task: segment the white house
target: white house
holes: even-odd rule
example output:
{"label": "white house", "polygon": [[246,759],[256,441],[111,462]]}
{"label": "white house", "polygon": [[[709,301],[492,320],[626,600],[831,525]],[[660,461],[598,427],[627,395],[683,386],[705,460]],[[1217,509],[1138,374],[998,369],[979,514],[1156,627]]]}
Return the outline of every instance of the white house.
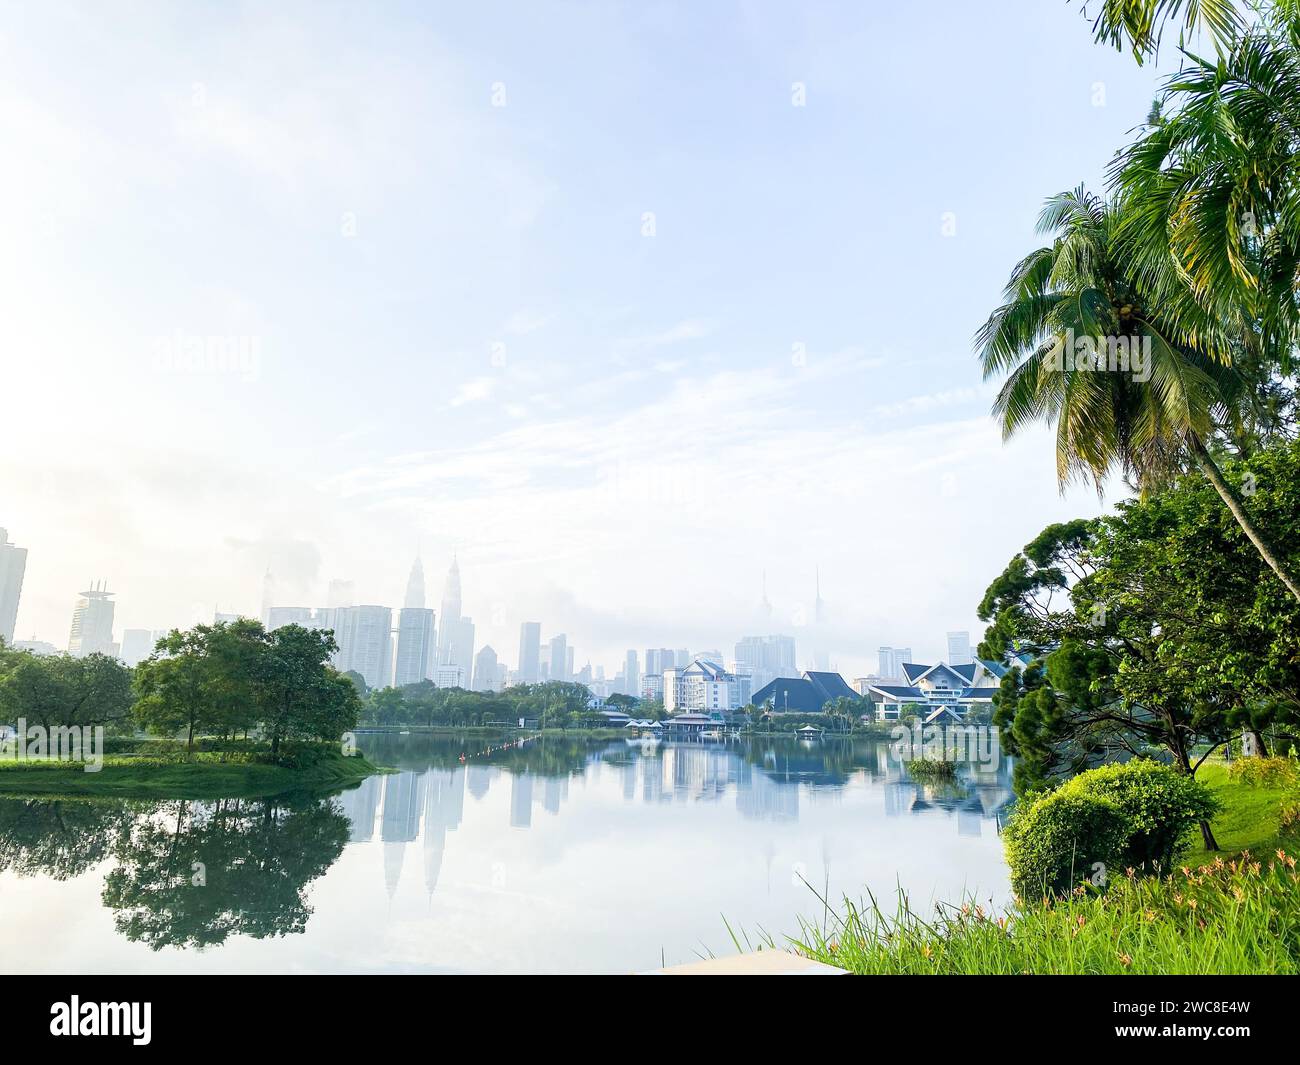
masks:
{"label": "white house", "polygon": [[738,710],[750,701],[752,677],[730,673],[717,663],[697,657],[689,665],[665,670],[663,674],[663,700],[665,708],[669,713],[718,711],[722,712]]}
{"label": "white house", "polygon": [[867,682],[863,694],[880,707],[881,716],[887,720],[897,720],[908,705],[918,705],[926,722],[943,717],[962,719],[972,707],[991,706],[991,699],[1007,669],[998,663],[978,659],[968,664],[954,666],[941,662],[934,665],[907,663],[902,664],[903,684]]}

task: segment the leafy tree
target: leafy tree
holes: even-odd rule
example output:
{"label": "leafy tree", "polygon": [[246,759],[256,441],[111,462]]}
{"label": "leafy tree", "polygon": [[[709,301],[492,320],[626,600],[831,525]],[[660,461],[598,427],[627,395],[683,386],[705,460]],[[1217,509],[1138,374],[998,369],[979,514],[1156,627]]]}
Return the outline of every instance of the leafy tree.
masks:
{"label": "leafy tree", "polygon": [[271,741],[272,755],[277,754],[282,740],[297,738],[335,739],[356,724],[361,706],[360,698],[351,682],[337,673],[328,663],[338,649],[332,632],[287,625],[262,635],[264,648],[252,663],[261,726]]}
{"label": "leafy tree", "polygon": [[173,735],[179,731],[187,732],[187,752],[192,752],[195,732],[210,729],[214,722],[213,703],[210,690],[213,682],[213,668],[207,653],[208,626],[200,625],[189,631],[173,630],[158,642],[153,653],[136,667],[135,688],[140,697],[134,708],[136,719],[146,729],[162,735]]}
{"label": "leafy tree", "polygon": [[101,726],[112,728],[126,725],[132,704],[131,671],[115,658],[98,654],[77,658],[66,655],[39,656],[23,652],[7,653],[7,666],[0,676],[0,720],[27,719],[28,723],[47,728]]}
{"label": "leafy tree", "polygon": [[[977,335],[985,377],[1006,376],[993,407],[1007,438],[1036,421],[1055,425],[1057,478],[1062,485],[1079,475],[1099,486],[1116,467],[1146,493],[1167,483],[1192,463],[1201,469],[1258,552],[1298,602],[1300,586],[1284,556],[1255,519],[1237,487],[1228,481],[1207,445],[1218,428],[1237,419],[1237,407],[1251,396],[1229,354],[1240,338],[1237,321],[1226,323],[1200,306],[1188,292],[1168,285],[1155,289],[1119,241],[1127,209],[1078,189],[1049,199],[1039,219],[1039,231],[1054,235],[1052,244],[1033,251],[1015,267],[1004,291],[1005,303],[995,309]],[[1140,374],[1129,366],[1097,366],[1083,342],[1107,346],[1095,355],[1110,359],[1109,344],[1126,353],[1145,352]]]}

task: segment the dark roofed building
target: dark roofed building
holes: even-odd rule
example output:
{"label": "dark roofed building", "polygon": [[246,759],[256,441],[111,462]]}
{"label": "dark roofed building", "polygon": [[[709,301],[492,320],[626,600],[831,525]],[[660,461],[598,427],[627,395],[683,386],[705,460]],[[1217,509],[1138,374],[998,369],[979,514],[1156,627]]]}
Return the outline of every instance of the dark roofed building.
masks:
{"label": "dark roofed building", "polygon": [[808,671],[799,678],[778,678],[763,687],[751,697],[751,703],[756,706],[770,705],[774,713],[814,713],[823,711],[825,703],[843,696],[861,702],[861,696],[850,687],[839,674],[821,671]]}

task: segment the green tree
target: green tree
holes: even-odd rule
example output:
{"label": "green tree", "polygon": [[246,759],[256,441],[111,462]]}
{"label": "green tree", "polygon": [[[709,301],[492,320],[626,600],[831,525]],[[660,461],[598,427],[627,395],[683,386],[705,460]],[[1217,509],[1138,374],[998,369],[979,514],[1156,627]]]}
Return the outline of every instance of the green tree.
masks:
{"label": "green tree", "polygon": [[192,752],[196,730],[201,732],[210,728],[214,721],[212,697],[213,671],[207,645],[211,627],[200,625],[189,631],[173,630],[157,642],[154,652],[136,667],[134,688],[140,697],[134,708],[135,717],[141,726],[160,735],[170,736],[182,731],[187,735],[187,752]]}
{"label": "green tree", "polygon": [[[1006,438],[1039,420],[1055,425],[1057,477],[1062,486],[1077,475],[1100,485],[1114,468],[1145,491],[1161,487],[1193,461],[1203,472],[1257,550],[1298,602],[1300,587],[1286,561],[1251,514],[1237,488],[1228,482],[1206,443],[1219,426],[1232,420],[1236,404],[1245,393],[1235,369],[1204,354],[1231,350],[1234,333],[1188,299],[1176,300],[1166,291],[1154,295],[1119,242],[1122,209],[1080,189],[1050,198],[1039,220],[1039,232],[1053,234],[1053,243],[1038,249],[1017,264],[1004,291],[1005,298],[977,334],[985,378],[1006,375],[993,408]],[[1095,366],[1084,343],[1144,355],[1140,373],[1130,366]]]}
{"label": "green tree", "polygon": [[23,652],[9,654],[7,668],[0,675],[0,720],[16,721],[19,717],[44,728],[102,726],[113,729],[127,724],[133,701],[131,671],[115,658],[98,654],[77,658],[66,655],[39,656]]}

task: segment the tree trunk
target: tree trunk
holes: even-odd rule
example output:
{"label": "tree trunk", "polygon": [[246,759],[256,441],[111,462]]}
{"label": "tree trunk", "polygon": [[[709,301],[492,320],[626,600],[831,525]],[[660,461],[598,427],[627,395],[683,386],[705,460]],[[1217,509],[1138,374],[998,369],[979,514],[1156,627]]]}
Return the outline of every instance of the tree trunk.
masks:
{"label": "tree trunk", "polygon": [[1199,823],[1204,845],[1207,851],[1216,851],[1220,850],[1208,821],[1202,820]]}
{"label": "tree trunk", "polygon": [[187,744],[187,757],[192,756],[193,751],[194,733],[194,723],[192,718],[189,725]]}
{"label": "tree trunk", "polygon": [[1277,551],[1261,530],[1257,528],[1248,514],[1236,489],[1230,485],[1202,442],[1197,436],[1191,436],[1190,441],[1191,449],[1202,471],[1221,497],[1236,521],[1255,547],[1260,555],[1291,593],[1296,600],[1300,602],[1300,584],[1288,571]]}

